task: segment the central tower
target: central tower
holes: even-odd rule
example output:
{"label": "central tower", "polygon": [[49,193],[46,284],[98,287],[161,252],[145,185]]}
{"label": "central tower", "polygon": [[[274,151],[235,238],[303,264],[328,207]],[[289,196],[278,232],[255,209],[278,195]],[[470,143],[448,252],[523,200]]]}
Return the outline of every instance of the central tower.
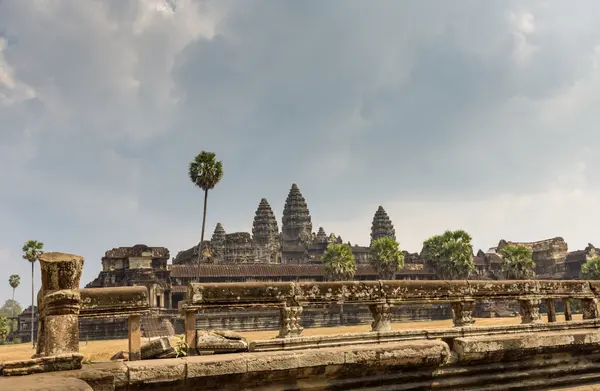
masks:
{"label": "central tower", "polygon": [[312,232],[312,225],[311,218],[306,201],[302,195],[297,185],[293,183],[285,202],[282,220],[282,226],[283,242],[303,242],[310,241]]}

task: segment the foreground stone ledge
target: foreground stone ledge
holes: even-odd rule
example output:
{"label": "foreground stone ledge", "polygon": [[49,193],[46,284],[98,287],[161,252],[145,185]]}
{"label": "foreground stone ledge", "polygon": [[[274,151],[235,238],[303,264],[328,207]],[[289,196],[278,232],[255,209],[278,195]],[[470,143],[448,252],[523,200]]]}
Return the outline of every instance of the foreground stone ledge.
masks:
{"label": "foreground stone ledge", "polygon": [[490,362],[521,359],[528,356],[539,354],[546,354],[560,352],[575,354],[589,353],[600,351],[600,332],[596,330],[572,330],[564,331],[483,336],[456,338],[453,343],[453,350],[457,355],[459,363],[479,362],[483,361]]}
{"label": "foreground stone ledge", "polygon": [[66,354],[48,357],[43,357],[25,360],[7,361],[2,364],[2,374],[5,376],[18,376],[57,371],[65,371],[79,369],[82,367],[83,354],[78,353],[71,354]]}
{"label": "foreground stone ledge", "polygon": [[186,375],[186,362],[181,359],[156,359],[158,360],[137,361],[127,362],[124,364],[128,367],[129,381],[129,385],[149,384],[158,383],[172,383],[180,381],[185,381]]}
{"label": "foreground stone ledge", "polygon": [[31,391],[96,391],[84,381],[77,378],[63,378],[54,376],[42,375],[31,375],[33,376],[21,377],[0,377],[0,390],[13,391],[20,391],[24,390]]}

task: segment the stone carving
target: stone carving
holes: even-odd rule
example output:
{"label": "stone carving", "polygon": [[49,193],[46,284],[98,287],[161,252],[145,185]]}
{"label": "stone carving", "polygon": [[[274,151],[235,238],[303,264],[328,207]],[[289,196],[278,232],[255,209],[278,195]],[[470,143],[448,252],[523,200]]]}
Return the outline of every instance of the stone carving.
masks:
{"label": "stone carving", "polygon": [[371,243],[376,240],[382,237],[389,237],[396,241],[395,230],[391,221],[389,217],[383,207],[379,206],[373,218],[372,226],[371,231]]}
{"label": "stone carving", "polygon": [[300,319],[303,309],[301,306],[285,306],[280,308],[280,329],[279,333],[278,338],[287,338],[299,336],[304,328],[300,324]]}
{"label": "stone carving", "polygon": [[599,318],[599,316],[598,299],[594,298],[590,298],[592,299],[583,299],[582,302],[583,319],[595,319]]}
{"label": "stone carving", "polygon": [[373,331],[378,332],[391,331],[392,329],[391,325],[392,317],[391,306],[387,304],[375,304],[368,306],[371,312],[374,320],[371,325]]}
{"label": "stone carving", "polygon": [[519,300],[521,311],[521,321],[523,324],[532,323],[537,323],[541,322],[541,316],[539,310],[539,306],[542,300],[535,298],[527,298]]}
{"label": "stone carving", "polygon": [[474,321],[472,314],[475,307],[475,301],[463,301],[461,302],[452,302],[451,305],[453,313],[453,322],[456,327],[462,327],[469,326],[473,325]]}
{"label": "stone carving", "polygon": [[197,330],[197,349],[198,353],[203,354],[211,353],[212,354],[228,353],[243,352],[248,351],[248,344],[247,340],[238,334],[229,331],[215,330]]}

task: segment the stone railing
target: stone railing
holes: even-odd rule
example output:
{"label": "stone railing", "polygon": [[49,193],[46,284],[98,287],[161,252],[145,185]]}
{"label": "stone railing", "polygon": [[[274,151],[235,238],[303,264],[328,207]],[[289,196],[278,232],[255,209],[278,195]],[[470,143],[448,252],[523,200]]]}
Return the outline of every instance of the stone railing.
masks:
{"label": "stone railing", "polygon": [[127,317],[128,321],[129,361],[139,360],[141,356],[141,315],[149,313],[150,309],[149,305],[147,288],[143,286],[133,286],[129,287],[99,288],[88,288],[80,290],[81,302],[81,306],[79,314],[79,318],[104,318]]}
{"label": "stone railing", "polygon": [[373,317],[372,332],[391,331],[391,310],[393,306],[406,304],[449,303],[453,311],[454,325],[459,328],[474,324],[472,314],[476,301],[508,300],[520,302],[522,324],[541,322],[539,307],[543,299],[546,304],[549,322],[556,322],[555,300],[564,300],[565,320],[571,320],[570,299],[581,300],[583,305],[583,319],[599,319],[598,300],[600,293],[600,281],[552,281],[536,280],[510,281],[395,281],[382,281],[254,283],[215,283],[211,284],[193,283],[188,286],[187,300],[180,303],[179,310],[185,317],[186,341],[191,349],[195,348],[196,314],[199,310],[213,308],[280,308],[279,338],[289,338],[299,336],[302,331],[299,321],[304,306],[340,303],[355,305],[368,305]]}

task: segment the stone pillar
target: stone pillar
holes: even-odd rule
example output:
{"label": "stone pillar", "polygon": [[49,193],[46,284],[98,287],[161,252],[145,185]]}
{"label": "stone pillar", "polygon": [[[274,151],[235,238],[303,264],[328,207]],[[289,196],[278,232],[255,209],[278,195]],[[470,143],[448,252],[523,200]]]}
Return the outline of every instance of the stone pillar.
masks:
{"label": "stone pillar", "polygon": [[556,317],[555,300],[553,299],[546,299],[545,301],[547,309],[547,315],[548,321],[549,323],[557,321]]}
{"label": "stone pillar", "polygon": [[130,315],[128,321],[128,343],[129,353],[128,360],[132,361],[141,360],[141,319],[140,315]]}
{"label": "stone pillar", "polygon": [[599,317],[598,300],[595,298],[591,299],[582,299],[582,305],[583,319],[585,320],[592,319],[596,319]]}
{"label": "stone pillar", "polygon": [[[42,304],[43,312],[39,315],[42,319],[40,324],[43,329],[43,337],[38,341],[42,343],[40,347],[40,354],[45,357],[79,352],[79,336],[78,319],[81,300],[79,290],[79,286],[84,260],[81,256],[53,252],[44,254],[39,258],[42,280]],[[42,329],[37,332],[41,334]]]}
{"label": "stone pillar", "polygon": [[475,301],[462,301],[460,302],[452,302],[451,304],[453,315],[453,321],[455,327],[462,327],[469,326],[473,325],[474,321],[472,314],[475,307]]}
{"label": "stone pillar", "polygon": [[303,331],[303,327],[300,325],[300,321],[301,315],[303,311],[303,307],[299,306],[287,306],[287,305],[280,308],[280,325],[279,334],[277,338],[288,338],[300,336],[301,332]]}
{"label": "stone pillar", "polygon": [[185,341],[188,347],[188,355],[195,355],[197,350],[196,349],[196,313],[195,309],[190,311],[185,311]]}
{"label": "stone pillar", "polygon": [[541,317],[539,311],[539,306],[542,300],[535,298],[528,298],[524,299],[519,300],[521,311],[521,324],[537,323],[541,322]]}
{"label": "stone pillar", "polygon": [[569,299],[563,299],[564,311],[565,321],[571,321],[572,319],[571,303]]}
{"label": "stone pillar", "polygon": [[392,329],[391,323],[392,319],[392,306],[388,304],[373,304],[368,306],[374,320],[371,325],[373,332],[380,332],[391,331]]}

